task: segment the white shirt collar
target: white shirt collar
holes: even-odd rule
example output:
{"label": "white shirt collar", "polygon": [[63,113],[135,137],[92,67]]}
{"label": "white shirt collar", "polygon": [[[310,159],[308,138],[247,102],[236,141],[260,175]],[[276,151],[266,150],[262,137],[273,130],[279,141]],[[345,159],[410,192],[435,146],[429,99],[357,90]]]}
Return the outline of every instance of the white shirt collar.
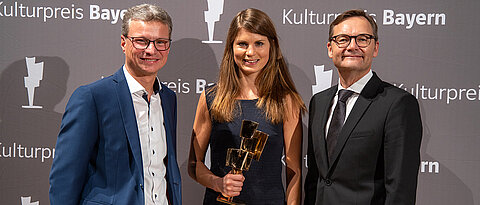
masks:
{"label": "white shirt collar", "polygon": [[[127,83],[128,86],[131,94],[136,93],[139,91],[146,92],[145,88],[136,80],[133,77],[127,70],[124,64],[123,66],[123,70]],[[158,77],[156,77],[156,81],[159,83]],[[162,87],[160,85],[158,91],[160,91]]]}
{"label": "white shirt collar", "polygon": [[360,94],[363,89],[368,82],[371,78],[373,75],[373,73],[371,69],[370,68],[369,72],[356,82],[349,87],[347,88],[343,88],[340,83],[340,78],[339,81],[337,90],[337,94],[340,89],[346,89],[355,92],[356,94]]}

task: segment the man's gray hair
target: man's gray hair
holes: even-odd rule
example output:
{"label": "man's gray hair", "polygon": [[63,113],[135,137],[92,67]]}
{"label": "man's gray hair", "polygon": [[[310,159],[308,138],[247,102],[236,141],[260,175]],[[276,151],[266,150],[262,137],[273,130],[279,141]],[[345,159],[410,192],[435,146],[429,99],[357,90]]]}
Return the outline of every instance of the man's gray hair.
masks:
{"label": "man's gray hair", "polygon": [[147,4],[140,4],[142,5],[137,5],[130,8],[127,11],[124,15],[122,23],[122,35],[127,37],[129,30],[129,25],[132,20],[138,20],[148,22],[154,21],[161,22],[167,25],[169,29],[169,37],[171,37],[172,29],[172,22],[171,18],[167,12],[163,9],[155,5]]}

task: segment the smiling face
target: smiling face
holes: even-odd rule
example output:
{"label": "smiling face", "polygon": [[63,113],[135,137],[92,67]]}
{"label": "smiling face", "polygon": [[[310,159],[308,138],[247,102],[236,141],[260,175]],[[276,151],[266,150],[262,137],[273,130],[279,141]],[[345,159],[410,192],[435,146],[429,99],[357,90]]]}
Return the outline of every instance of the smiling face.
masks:
{"label": "smiling face", "polygon": [[263,69],[267,63],[269,59],[270,49],[270,45],[269,41],[267,37],[259,34],[252,33],[243,28],[241,28],[238,32],[236,37],[233,43],[233,47],[234,59],[236,64],[239,68],[242,75],[249,75],[253,74],[257,75]]}
{"label": "smiling face", "polygon": [[[361,76],[365,75],[371,68],[373,58],[378,55],[378,48],[379,44],[378,41],[372,39],[370,43],[367,47],[363,48],[358,47],[354,39],[352,39],[348,47],[344,48],[339,48],[332,40],[327,43],[328,52],[328,56],[332,59],[334,64],[338,69],[340,73],[345,72],[352,72],[356,73]],[[337,35],[342,34],[353,36],[361,34],[368,34],[373,35],[373,31],[371,26],[369,22],[363,17],[359,17],[351,17],[345,20],[333,28],[333,36]]]}
{"label": "smiling face", "polygon": [[[126,57],[125,64],[126,68],[131,75],[135,77],[152,76],[156,76],[157,72],[166,64],[168,57],[169,50],[163,51],[157,51],[152,42],[146,49],[138,49],[133,46],[131,40],[123,36],[122,35],[121,46]],[[132,20],[129,25],[129,30],[128,37],[143,37],[151,40],[155,40],[161,38],[169,39],[169,29],[167,25],[161,22],[154,21],[148,22],[136,20]]]}

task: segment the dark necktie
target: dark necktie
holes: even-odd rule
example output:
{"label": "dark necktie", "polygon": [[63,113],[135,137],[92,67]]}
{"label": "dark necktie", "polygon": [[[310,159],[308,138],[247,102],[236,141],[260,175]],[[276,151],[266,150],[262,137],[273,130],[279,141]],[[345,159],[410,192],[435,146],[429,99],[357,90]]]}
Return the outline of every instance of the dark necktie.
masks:
{"label": "dark necktie", "polygon": [[348,99],[354,92],[349,90],[341,89],[338,94],[338,100],[335,108],[333,114],[327,135],[327,147],[328,153],[329,163],[332,163],[332,157],[337,141],[338,136],[343,126],[345,118],[346,112],[346,102]]}

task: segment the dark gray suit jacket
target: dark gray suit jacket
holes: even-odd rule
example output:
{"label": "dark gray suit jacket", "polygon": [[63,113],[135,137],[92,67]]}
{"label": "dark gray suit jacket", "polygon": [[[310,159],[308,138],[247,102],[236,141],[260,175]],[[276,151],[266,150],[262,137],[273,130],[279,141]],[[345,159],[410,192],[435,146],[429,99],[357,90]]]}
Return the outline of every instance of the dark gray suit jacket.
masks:
{"label": "dark gray suit jacket", "polygon": [[310,103],[309,114],[308,143],[308,170],[305,183],[305,204],[339,205],[351,204],[368,205],[386,204],[391,205],[396,204],[415,205],[418,169],[420,161],[420,147],[422,135],[422,126],[418,103],[415,97],[407,92],[380,80],[374,72],[372,77],[363,89],[347,119],[339,135],[332,162],[328,164],[325,137],[325,127],[329,114],[329,110],[337,89],[337,85],[330,88],[313,96]]}

